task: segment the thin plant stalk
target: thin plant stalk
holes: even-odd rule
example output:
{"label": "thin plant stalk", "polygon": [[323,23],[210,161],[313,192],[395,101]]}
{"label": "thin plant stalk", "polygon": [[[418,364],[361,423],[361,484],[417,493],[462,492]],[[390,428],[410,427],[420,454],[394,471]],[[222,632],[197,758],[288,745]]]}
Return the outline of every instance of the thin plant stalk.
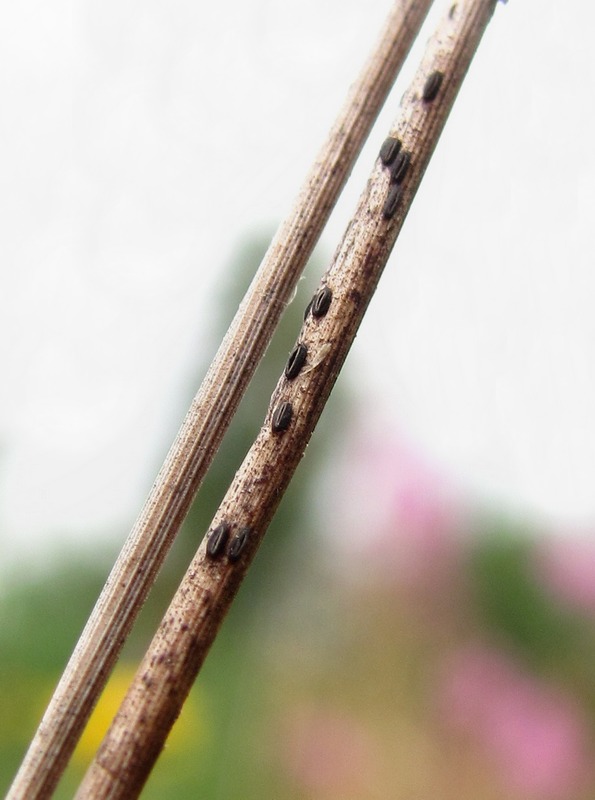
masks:
{"label": "thin plant stalk", "polygon": [[46,798],[52,794],[120,652],[128,634],[240,402],[355,161],[430,6],[432,0],[397,0],[385,23],[378,42],[349,95],[304,184],[293,210],[281,225],[209,369],[159,473],[146,502],[114,566],[69,661],[7,796],[7,800]]}
{"label": "thin plant stalk", "polygon": [[388,167],[378,158],[353,217],[307,313],[297,340],[307,354],[304,361],[293,353],[275,389],[262,428],[230,486],[200,546],[76,795],[78,800],[127,799],[138,797],[167,737],[305,449],[353,341],[471,61],[494,10],[496,0],[459,0],[447,13],[430,42],[390,134],[400,142],[400,158]]}

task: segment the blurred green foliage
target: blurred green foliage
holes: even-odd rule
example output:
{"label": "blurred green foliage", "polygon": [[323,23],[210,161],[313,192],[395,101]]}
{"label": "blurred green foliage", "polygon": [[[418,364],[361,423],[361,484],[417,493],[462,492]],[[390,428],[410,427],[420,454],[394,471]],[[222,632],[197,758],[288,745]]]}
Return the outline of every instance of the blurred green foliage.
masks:
{"label": "blurred green foliage", "polygon": [[589,709],[595,726],[595,681],[593,677],[593,665],[595,661],[595,627],[591,619],[561,604],[536,578],[535,568],[537,540],[534,532],[522,527],[509,520],[485,521],[480,537],[475,538],[470,554],[468,578],[472,589],[472,608],[479,627],[505,647],[514,649],[535,674],[552,677],[575,691],[582,705]]}
{"label": "blurred green foliage", "polygon": [[471,575],[475,591],[475,604],[480,617],[487,628],[504,637],[530,660],[536,666],[558,658],[560,653],[573,647],[580,633],[580,626],[574,616],[557,605],[544,592],[531,575],[534,546],[527,533],[507,524],[491,527],[479,538],[473,551]]}
{"label": "blurred green foliage", "polygon": [[27,578],[24,569],[18,585],[12,585],[4,594],[0,608],[0,713],[2,721],[0,728],[0,786],[6,789],[23,755],[23,750],[35,729],[77,636],[83,626],[101,587],[107,565],[104,560],[103,569],[95,559],[78,560],[70,553],[55,570],[36,581]]}

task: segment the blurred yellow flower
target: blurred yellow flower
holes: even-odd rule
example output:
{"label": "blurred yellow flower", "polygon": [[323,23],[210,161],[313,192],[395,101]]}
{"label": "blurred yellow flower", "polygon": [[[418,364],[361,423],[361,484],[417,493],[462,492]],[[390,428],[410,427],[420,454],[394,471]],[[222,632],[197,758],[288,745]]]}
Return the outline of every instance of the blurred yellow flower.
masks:
{"label": "blurred yellow flower", "polygon": [[[122,701],[135,673],[135,667],[131,665],[123,665],[115,669],[102,694],[99,701],[90,718],[73,756],[73,763],[79,766],[85,766],[91,761]],[[204,718],[204,704],[198,699],[196,687],[188,698],[179,717],[174,726],[167,741],[168,752],[182,752],[190,748],[195,751],[206,742]]]}

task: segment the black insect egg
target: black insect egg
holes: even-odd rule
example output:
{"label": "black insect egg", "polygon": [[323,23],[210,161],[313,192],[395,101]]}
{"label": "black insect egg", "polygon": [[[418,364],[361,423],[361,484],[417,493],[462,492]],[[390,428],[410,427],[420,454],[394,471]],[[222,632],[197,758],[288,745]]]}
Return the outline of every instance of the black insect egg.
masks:
{"label": "black insect egg", "polygon": [[292,380],[298,376],[306,360],[307,354],[307,346],[299,342],[292,351],[287,362],[284,373],[288,380]]}
{"label": "black insect egg", "polygon": [[318,318],[323,317],[327,312],[330,306],[332,298],[332,291],[328,286],[324,286],[315,295],[312,302],[311,312],[313,317]]}
{"label": "black insect egg", "polygon": [[444,75],[439,71],[435,71],[430,74],[425,83],[422,96],[423,101],[427,103],[432,102],[436,97],[441,87]]}
{"label": "black insect egg", "polygon": [[219,557],[225,548],[229,535],[230,530],[229,525],[225,523],[220,523],[209,535],[206,550],[207,556],[212,559],[215,559]]}
{"label": "black insect egg", "polygon": [[411,157],[408,151],[403,150],[398,155],[391,169],[391,182],[400,184],[407,174],[411,161]]}
{"label": "black insect egg", "polygon": [[239,559],[248,541],[251,529],[246,527],[240,529],[238,533],[233,538],[229,545],[228,556],[229,561],[234,562]]}
{"label": "black insect egg", "polygon": [[320,318],[326,314],[330,306],[332,298],[332,290],[327,286],[322,286],[315,294],[305,309],[304,320],[311,314],[315,318]]}
{"label": "black insect egg", "polygon": [[385,166],[392,164],[396,157],[401,147],[401,143],[399,139],[395,137],[389,137],[384,140],[379,153],[380,159]]}
{"label": "black insect egg", "polygon": [[290,402],[285,401],[278,404],[274,411],[271,422],[271,426],[273,433],[280,433],[287,430],[291,422],[293,414],[293,409]]}
{"label": "black insect egg", "polygon": [[390,188],[382,211],[383,217],[388,220],[393,217],[397,209],[401,197],[402,191],[400,184],[393,184]]}

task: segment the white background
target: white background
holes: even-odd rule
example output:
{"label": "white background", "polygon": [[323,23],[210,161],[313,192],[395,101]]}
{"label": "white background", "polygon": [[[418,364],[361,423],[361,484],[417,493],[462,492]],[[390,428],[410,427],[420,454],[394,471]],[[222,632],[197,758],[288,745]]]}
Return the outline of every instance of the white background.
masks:
{"label": "white background", "polygon": [[[376,39],[392,0],[231,0],[212,4],[190,0],[47,1],[7,4],[0,14],[0,252],[2,271],[0,313],[0,563],[43,552],[71,539],[115,536],[124,541],[185,411],[179,401],[207,356],[216,290],[239,244],[252,232],[270,231],[288,210],[352,82]],[[432,460],[475,496],[552,527],[595,529],[594,242],[595,149],[593,7],[581,1],[514,0],[498,5],[346,366],[373,414],[394,419]],[[321,240],[328,260],[340,238],[426,40],[448,3],[437,3]]]}

